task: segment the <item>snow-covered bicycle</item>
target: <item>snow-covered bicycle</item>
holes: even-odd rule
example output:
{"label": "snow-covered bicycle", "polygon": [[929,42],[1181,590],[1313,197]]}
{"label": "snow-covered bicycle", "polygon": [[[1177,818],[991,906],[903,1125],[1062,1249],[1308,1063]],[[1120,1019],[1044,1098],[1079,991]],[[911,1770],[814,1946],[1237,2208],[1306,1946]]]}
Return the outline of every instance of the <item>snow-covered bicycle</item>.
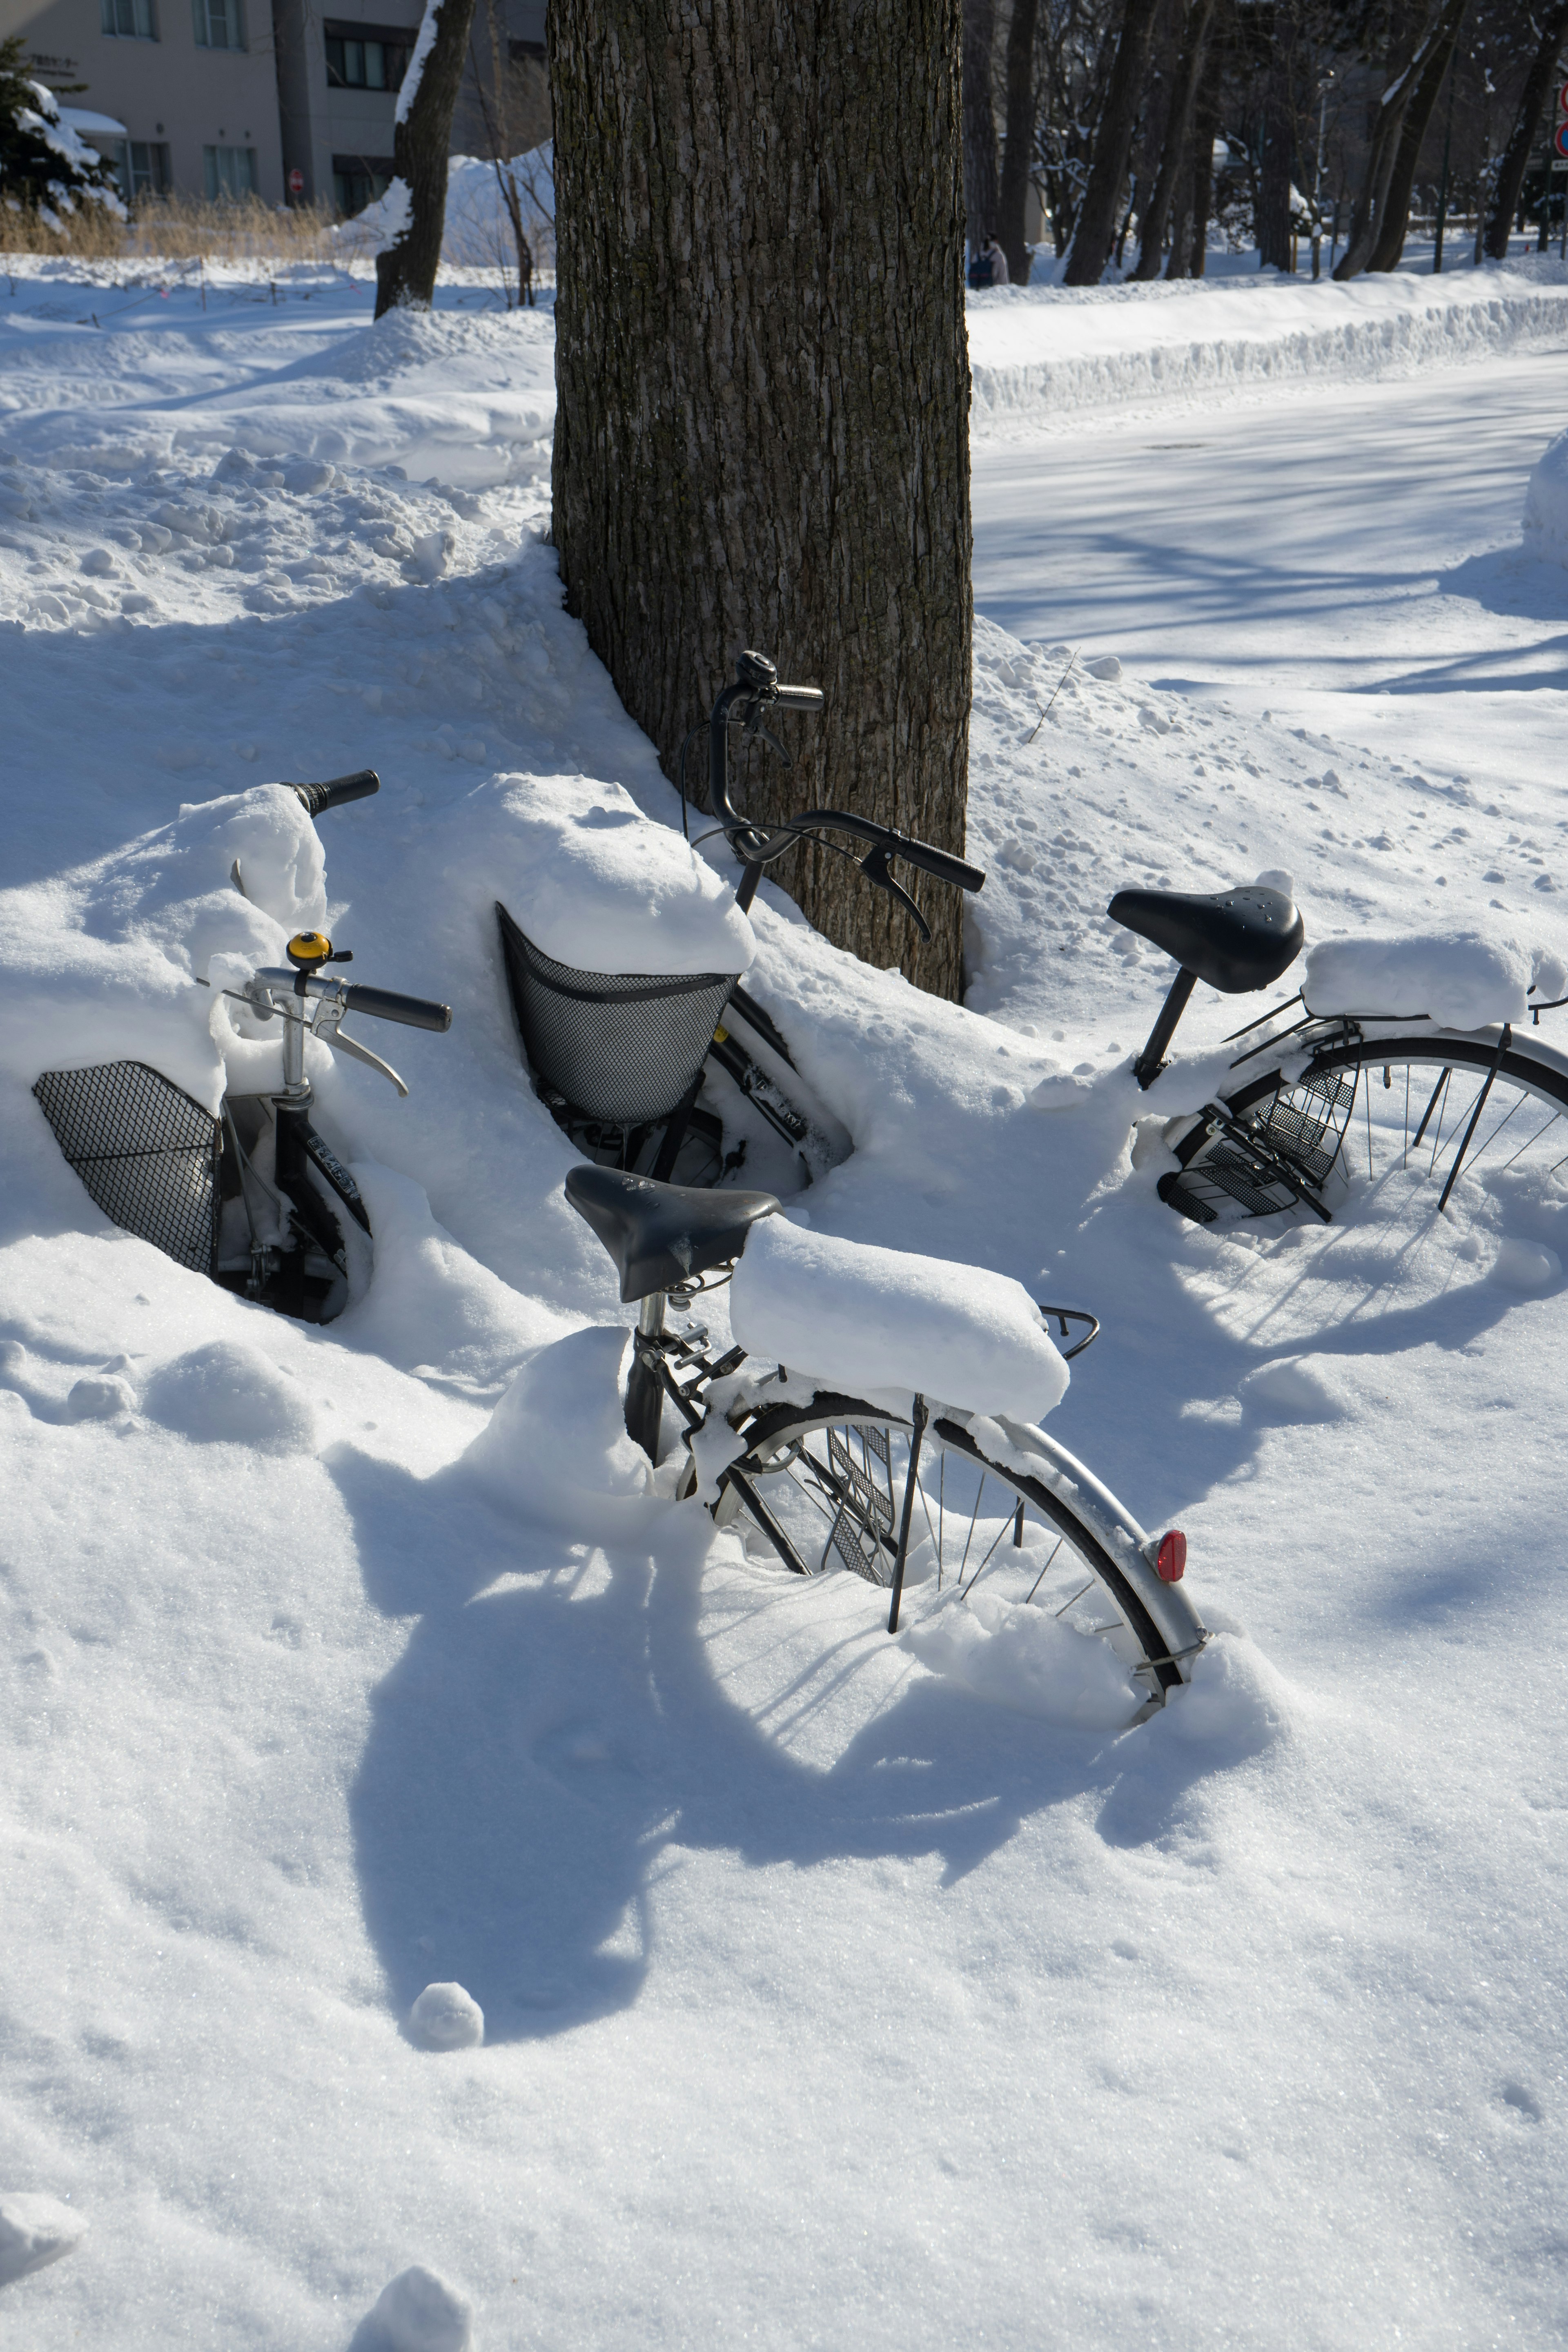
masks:
{"label": "snow-covered bicycle", "polygon": [[[889,1631],[897,1632],[907,1581],[969,1597],[984,1578],[987,1605],[1005,1615],[1045,1612],[1060,1627],[1106,1647],[1085,1662],[1091,1677],[1125,1676],[1133,1720],[1188,1679],[1207,1636],[1184,1583],[1187,1539],[1179,1528],[1151,1535],[1098,1478],[1037,1424],[1067,1388],[1067,1362],[1092,1341],[1099,1325],[1085,1312],[1037,1307],[1018,1284],[985,1270],[816,1235],[785,1221],[778,1201],[765,1192],[673,1185],[588,1163],[568,1173],[565,1194],[607,1249],[638,1318],[626,1409],[627,1430],[656,1461],[667,1402],[680,1420],[675,1495],[704,1500],[720,1528],[735,1527],[750,1549],[802,1577],[842,1568],[889,1591]],[[737,1343],[715,1357],[705,1325],[686,1320],[725,1283]],[[818,1370],[801,1368],[795,1340],[803,1340]],[[969,1402],[936,1401],[961,1388]]]}
{"label": "snow-covered bicycle", "polygon": [[[1436,1208],[1447,1211],[1462,1175],[1489,1182],[1506,1176],[1514,1188],[1543,1183],[1568,1163],[1568,1055],[1518,1029],[1568,1002],[1561,963],[1538,954],[1532,972],[1517,951],[1476,938],[1329,941],[1309,952],[1300,992],[1232,1035],[1231,1076],[1211,1099],[1166,1121],[1163,1138],[1178,1162],[1161,1176],[1157,1191],[1169,1206],[1202,1225],[1300,1210],[1328,1223],[1355,1182],[1375,1190],[1397,1177],[1441,1184]],[[1176,1025],[1199,980],[1227,995],[1261,991],[1282,975],[1303,948],[1304,924],[1288,892],[1261,883],[1210,895],[1125,889],[1110,900],[1110,917],[1164,950],[1179,966],[1133,1074],[1145,1091],[1161,1077]]]}

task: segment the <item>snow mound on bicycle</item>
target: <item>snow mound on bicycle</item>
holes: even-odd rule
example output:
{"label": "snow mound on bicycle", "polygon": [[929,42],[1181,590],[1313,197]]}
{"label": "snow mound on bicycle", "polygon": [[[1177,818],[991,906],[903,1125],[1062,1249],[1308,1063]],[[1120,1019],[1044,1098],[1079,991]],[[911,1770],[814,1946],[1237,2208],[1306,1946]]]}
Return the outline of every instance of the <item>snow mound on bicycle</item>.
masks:
{"label": "snow mound on bicycle", "polygon": [[977,1412],[1037,1423],[1060,1401],[1069,1384],[1068,1366],[1047,1335],[1040,1311],[1018,1281],[985,1269],[818,1234],[782,1216],[769,1216],[751,1229],[731,1287],[731,1324],[735,1337],[751,1353],[822,1377],[838,1392],[917,1392]]}
{"label": "snow mound on bicycle", "polygon": [[732,888],[698,857],[676,831],[646,819],[624,787],[578,775],[514,776],[499,779],[505,826],[484,835],[489,874],[513,919],[535,946],[558,961],[584,971],[613,974],[742,973],[750,969],[757,948],[751,923],[734,902]]}
{"label": "snow mound on bicycle", "polygon": [[324,861],[316,830],[292,791],[271,782],[181,810],[177,818],[105,856],[49,881],[6,894],[5,972],[7,1003],[0,1065],[24,1091],[46,1067],[79,1068],[124,1057],[147,1062],[216,1113],[226,1086],[226,1058],[277,1068],[278,1045],[247,1045],[237,1034],[218,989],[260,963],[278,962],[290,932],[320,927],[326,916]]}
{"label": "snow mound on bicycle", "polygon": [[1467,927],[1402,936],[1364,936],[1320,941],[1307,951],[1302,1002],[1318,1017],[1345,1014],[1395,1019],[1425,1017],[1445,1027],[1467,1033],[1498,1023],[1521,1024],[1527,1018],[1527,1000],[1532,982],[1542,999],[1563,994],[1565,970],[1556,955],[1525,948],[1512,938]]}

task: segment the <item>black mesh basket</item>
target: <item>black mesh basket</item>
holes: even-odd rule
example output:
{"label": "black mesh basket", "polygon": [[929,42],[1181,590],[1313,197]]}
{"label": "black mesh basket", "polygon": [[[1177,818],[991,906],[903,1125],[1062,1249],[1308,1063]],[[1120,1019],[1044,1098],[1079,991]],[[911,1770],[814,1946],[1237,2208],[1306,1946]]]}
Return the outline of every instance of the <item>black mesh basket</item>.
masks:
{"label": "black mesh basket", "polygon": [[126,1061],[79,1070],[45,1072],[32,1088],[68,1161],[80,1178],[92,1200],[118,1226],[152,1244],[185,1267],[214,1277],[217,1257],[222,1123],[158,1072],[138,1062]]}
{"label": "black mesh basket", "polygon": [[661,976],[587,972],[555,961],[530,941],[498,901],[497,909],[510,993],[530,1066],[539,1081],[579,1114],[626,1128],[666,1119],[680,1106],[697,1079],[738,975],[711,973]]}

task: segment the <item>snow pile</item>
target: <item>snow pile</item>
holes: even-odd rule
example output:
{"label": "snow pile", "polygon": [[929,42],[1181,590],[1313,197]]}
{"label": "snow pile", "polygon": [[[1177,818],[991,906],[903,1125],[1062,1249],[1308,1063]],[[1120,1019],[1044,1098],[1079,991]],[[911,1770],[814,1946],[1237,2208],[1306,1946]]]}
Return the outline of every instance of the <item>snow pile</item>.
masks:
{"label": "snow pile", "polygon": [[55,2263],[72,2251],[89,2226],[84,2217],[55,2197],[37,2191],[0,2193],[0,2287]]}
{"label": "snow pile", "polygon": [[[100,538],[133,551],[254,573],[352,550],[370,580],[378,576],[377,555],[397,566],[415,552],[410,541],[465,518],[469,488],[545,478],[554,407],[552,320],[550,312],[395,311],[369,323],[367,290],[335,272],[285,306],[280,331],[290,348],[262,364],[255,342],[234,335],[235,321],[196,310],[194,290],[150,320],[135,298],[96,330],[78,301],[62,323],[45,301],[0,375],[0,541],[47,557],[53,520],[66,508],[98,516]],[[458,491],[443,503],[401,488],[410,475]],[[159,517],[163,501],[200,509],[194,528]],[[286,519],[321,509],[310,545]],[[389,468],[377,481],[347,483],[345,467]],[[158,327],[158,365],[147,383],[145,339]],[[410,532],[398,508],[403,500],[426,518]],[[341,587],[353,576],[329,562]]]}
{"label": "snow pile", "polygon": [[626,1432],[622,1406],[630,1339],[624,1326],[591,1326],[541,1349],[519,1373],[463,1457],[461,1467],[504,1508],[598,1541],[634,1538],[647,1525],[651,1465]]}
{"label": "snow pile", "polygon": [[1035,1423],[1058,1403],[1068,1387],[1068,1370],[1047,1334],[1039,1310],[1018,1282],[971,1265],[838,1239],[780,1217],[752,1226],[731,1285],[731,1322],[737,1339],[760,1357],[819,1374],[839,1391],[917,1392],[986,1414],[1005,1413]]}
{"label": "snow pile", "polygon": [[1176,281],[1069,290],[1054,287],[996,289],[967,298],[974,430],[983,436],[1047,430],[1081,411],[1177,399],[1201,399],[1310,378],[1366,380],[1414,373],[1560,337],[1568,316],[1568,271],[1549,263],[1496,265],[1453,277],[1367,276],[1342,284],[1282,277]]}
{"label": "snow pile", "polygon": [[[436,2273],[417,2264],[399,2274],[384,2289],[371,2315],[354,2337],[354,2352],[468,2352],[473,2342],[471,2307],[467,2297]],[[435,16],[431,9],[426,22]]]}
{"label": "snow pile", "polygon": [[952,1679],[990,1703],[1091,1730],[1114,1730],[1129,1726],[1144,1703],[1144,1695],[1105,1643],[1078,1631],[1048,1612],[981,1591],[967,1599],[955,1598],[937,1612],[909,1627],[900,1638],[931,1672]]}
{"label": "snow pile", "polygon": [[666,825],[649,824],[623,787],[582,777],[529,775],[498,779],[503,807],[515,833],[509,855],[492,870],[497,893],[529,940],[562,964],[595,972],[647,974],[744,973],[753,961],[756,941],[751,924],[735,903],[733,889]]}
{"label": "snow pile", "polygon": [[[200,984],[216,959],[231,981],[281,960],[289,935],[325,922],[323,862],[320,841],[296,794],[273,783],[184,809],[174,823],[86,868],[0,895],[0,975],[10,1011],[0,1039],[0,1070],[17,1089],[29,1088],[42,1068],[81,1067],[119,1058],[147,1061],[216,1113],[228,1077],[241,1092],[281,1074],[278,1038],[249,1022],[254,1045],[234,1025],[228,999]],[[325,1048],[311,1046],[311,1066],[326,1066]],[[239,866],[243,894],[231,877]]]}
{"label": "snow pile", "polygon": [[1493,1024],[1524,1022],[1536,959],[1511,940],[1464,927],[1397,938],[1371,936],[1321,941],[1308,949],[1302,989],[1303,1003],[1313,1014],[1426,1019],[1459,1031],[1478,1030]]}
{"label": "snow pile", "polygon": [[[510,281],[516,278],[517,255],[510,214],[500,182],[503,174],[516,195],[534,270],[552,268],[554,260],[552,142],[503,163],[461,155],[449,157],[441,261],[449,267],[498,268]],[[405,184],[397,179],[383,196],[333,231],[335,242],[346,252],[374,254],[393,244],[406,226],[408,193]],[[413,69],[403,86],[406,94]]]}
{"label": "snow pile", "polygon": [[1536,464],[1528,481],[1522,520],[1522,533],[1525,549],[1538,560],[1568,565],[1568,431],[1552,439]]}

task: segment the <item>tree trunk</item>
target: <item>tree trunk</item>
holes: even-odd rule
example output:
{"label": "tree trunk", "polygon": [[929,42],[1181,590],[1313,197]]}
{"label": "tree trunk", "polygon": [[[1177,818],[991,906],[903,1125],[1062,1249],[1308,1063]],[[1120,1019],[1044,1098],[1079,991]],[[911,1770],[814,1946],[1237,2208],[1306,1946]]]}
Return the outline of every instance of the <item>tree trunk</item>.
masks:
{"label": "tree trunk", "polygon": [[1144,281],[1158,276],[1167,226],[1171,224],[1178,178],[1190,171],[1192,115],[1215,0],[1190,0],[1181,52],[1173,86],[1163,150],[1147,215],[1140,223],[1140,253],[1133,278]]}
{"label": "tree trunk", "polygon": [[1036,106],[1035,50],[1038,0],[1015,0],[1005,54],[1005,137],[1001,173],[998,232],[1013,285],[1027,284],[1032,257],[1026,238],[1026,211],[1033,158]]}
{"label": "tree trunk", "polygon": [[429,0],[408,73],[399,95],[394,137],[395,173],[409,193],[406,220],[390,246],[377,257],[376,319],[396,306],[428,309],[433,299],[444,228],[450,130],[468,46],[475,0]]}
{"label": "tree trunk", "polygon": [[1273,10],[1269,58],[1265,84],[1255,229],[1260,268],[1271,267],[1286,274],[1290,270],[1290,194],[1295,145],[1292,99],[1296,25],[1293,12],[1285,0],[1278,0]]}
{"label": "tree trunk", "polygon": [[1416,167],[1427,130],[1450,67],[1460,27],[1458,15],[1443,37],[1436,40],[1427,56],[1407,106],[1378,228],[1367,268],[1370,272],[1394,272],[1403,257]]}
{"label": "tree trunk", "polygon": [[1095,137],[1092,161],[1062,282],[1069,286],[1098,286],[1110,258],[1117,232],[1118,215],[1145,80],[1148,58],[1159,0],[1124,0],[1121,26],[1104,105]]}
{"label": "tree trunk", "polygon": [[1542,34],[1526,79],[1510,140],[1500,166],[1485,248],[1491,259],[1507,259],[1510,224],[1521,201],[1523,183],[1542,112],[1553,81],[1557,61],[1568,32],[1568,0],[1558,0],[1546,16]]}
{"label": "tree trunk", "polygon": [[1361,195],[1357,201],[1347,248],[1332,274],[1337,281],[1347,279],[1368,268],[1378,244],[1389,204],[1405,120],[1426,68],[1438,44],[1450,38],[1464,13],[1468,0],[1437,0],[1436,9],[1403,71],[1392,77],[1381,98]]}
{"label": "tree trunk", "polygon": [[963,0],[963,181],[969,243],[975,250],[997,229],[1000,186],[993,85],[994,45],[994,0]]}
{"label": "tree trunk", "polygon": [[[705,713],[743,645],[775,657],[783,677],[826,689],[823,719],[784,719],[795,767],[756,759],[736,799],[763,819],[836,803],[961,853],[964,839],[972,638],[959,0],[824,0],[809,27],[794,0],[552,0],[548,21],[555,126],[557,273],[554,530],[568,605],[673,778],[680,742]],[[921,949],[908,919],[840,855],[803,847],[771,870],[829,939],[947,997],[961,995],[962,906],[957,892],[917,879],[934,940]]]}
{"label": "tree trunk", "polygon": [[1178,271],[1173,252],[1169,275],[1204,278],[1206,269],[1206,233],[1213,203],[1214,172],[1214,148],[1220,122],[1217,89],[1212,83],[1201,95],[1196,105],[1192,144],[1192,198],[1184,267]]}

